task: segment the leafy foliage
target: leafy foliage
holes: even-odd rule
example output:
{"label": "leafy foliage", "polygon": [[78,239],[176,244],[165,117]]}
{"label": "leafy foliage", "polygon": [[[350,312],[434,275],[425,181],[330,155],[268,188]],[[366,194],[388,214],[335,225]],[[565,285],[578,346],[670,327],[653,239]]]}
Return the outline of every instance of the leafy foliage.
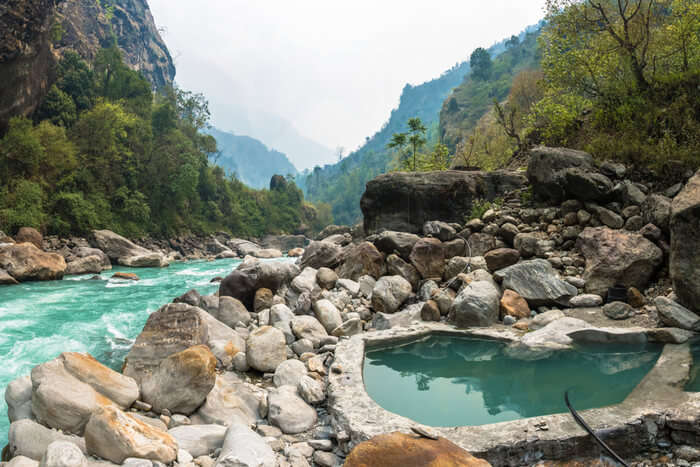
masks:
{"label": "leafy foliage", "polygon": [[208,127],[209,112],[207,102],[201,95],[170,88],[156,95],[142,76],[125,66],[118,48],[111,47],[98,53],[94,66],[87,65],[77,54],[67,53],[58,65],[56,82],[34,116],[34,121],[21,117],[13,118],[0,144],[0,229],[11,232],[25,225],[60,235],[81,234],[96,228],[107,228],[129,236],[146,234],[173,235],[182,232],[204,233],[221,230],[240,235],[255,236],[324,227],[321,223],[332,223],[327,206],[315,207],[304,202],[303,193],[291,181],[270,190],[253,190],[232,176],[227,176],[222,168],[209,163],[209,155],[216,152],[216,140],[202,131]]}

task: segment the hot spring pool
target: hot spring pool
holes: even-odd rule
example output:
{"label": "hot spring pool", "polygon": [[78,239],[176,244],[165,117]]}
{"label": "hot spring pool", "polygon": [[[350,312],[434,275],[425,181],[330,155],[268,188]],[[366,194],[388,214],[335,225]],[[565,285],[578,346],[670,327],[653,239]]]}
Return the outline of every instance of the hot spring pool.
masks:
{"label": "hot spring pool", "polygon": [[575,409],[580,410],[614,405],[623,401],[655,364],[662,350],[662,345],[585,346],[569,351],[560,351],[545,359],[534,361],[525,361],[512,358],[504,354],[505,344],[501,342],[460,337],[433,335],[426,339],[391,348],[368,349],[365,355],[363,374],[367,393],[384,409],[426,425],[441,427],[458,426],[473,426],[565,412],[564,391],[569,390],[570,400]]}

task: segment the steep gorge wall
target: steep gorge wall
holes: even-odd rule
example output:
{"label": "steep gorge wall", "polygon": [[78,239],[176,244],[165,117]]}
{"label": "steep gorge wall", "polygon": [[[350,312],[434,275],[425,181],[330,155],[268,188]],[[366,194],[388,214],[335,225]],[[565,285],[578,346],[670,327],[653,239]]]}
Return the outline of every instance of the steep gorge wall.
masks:
{"label": "steep gorge wall", "polygon": [[175,74],[174,64],[166,46],[161,37],[145,0],[6,0],[0,3],[0,81],[2,88],[0,95],[0,135],[4,130],[10,118],[17,115],[30,115],[38,106],[54,80],[54,69],[57,59],[67,50],[75,51],[88,61],[92,61],[100,48],[110,44],[114,36],[124,56],[124,60],[131,68],[141,72],[156,88],[171,84]]}

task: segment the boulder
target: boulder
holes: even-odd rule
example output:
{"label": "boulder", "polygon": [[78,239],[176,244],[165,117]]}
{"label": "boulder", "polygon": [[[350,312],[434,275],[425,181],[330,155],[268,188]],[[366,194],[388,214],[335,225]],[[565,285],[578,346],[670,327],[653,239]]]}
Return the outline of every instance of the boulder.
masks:
{"label": "boulder", "polygon": [[273,299],[274,295],[272,291],[266,288],[261,288],[256,290],[254,297],[254,304],[253,309],[255,313],[258,313],[264,309],[270,308],[273,303]]}
{"label": "boulder", "polygon": [[20,283],[15,279],[5,270],[1,268],[0,269],[0,285],[15,285]]}
{"label": "boulder", "polygon": [[518,262],[520,258],[520,254],[518,250],[507,248],[498,248],[490,251],[485,254],[484,258],[486,262],[487,266],[490,271],[495,271],[512,265]]}
{"label": "boulder", "polygon": [[569,300],[578,293],[577,288],[570,284],[558,278],[551,265],[548,261],[541,259],[535,259],[521,262],[498,271],[493,275],[497,280],[501,280],[503,288],[513,290],[526,300],[531,307],[558,305],[567,305]]}
{"label": "boulder", "polygon": [[302,248],[293,248],[288,251],[287,254],[288,257],[299,257],[303,256],[304,252],[304,249]]}
{"label": "boulder", "polygon": [[98,274],[104,269],[102,258],[96,255],[92,255],[80,258],[79,258],[67,263],[65,274],[68,275]]}
{"label": "boulder", "polygon": [[629,304],[623,302],[616,301],[609,303],[605,304],[602,309],[604,315],[611,319],[616,320],[621,320],[629,318],[633,314],[634,310]]}
{"label": "boulder", "polygon": [[700,255],[696,253],[700,250],[700,235],[698,235],[698,226],[700,226],[700,170],[688,182],[684,188],[673,200],[671,210],[670,232],[671,236],[669,272],[672,280],[674,290],[678,297],[680,303],[696,312],[700,312],[700,270]]}
{"label": "boulder", "polygon": [[419,236],[411,233],[391,231],[385,231],[377,235],[377,238],[373,241],[378,250],[388,255],[395,253],[407,260],[413,248],[420,238]]}
{"label": "boulder", "polygon": [[579,319],[567,317],[562,317],[551,322],[545,326],[532,332],[525,334],[521,339],[510,344],[506,349],[506,353],[511,357],[523,360],[536,360],[548,357],[555,351],[570,349],[573,343],[573,339],[568,336],[569,333],[591,327],[588,323]]}
{"label": "boulder", "polygon": [[43,250],[43,237],[41,233],[35,229],[31,227],[21,227],[17,233],[14,238],[16,243],[30,243],[37,247],[38,249]]}
{"label": "boulder", "polygon": [[333,303],[327,299],[323,299],[315,302],[313,305],[314,312],[316,317],[328,333],[332,332],[337,327],[341,325],[343,321],[340,313]]}
{"label": "boulder", "polygon": [[412,286],[407,280],[400,276],[384,276],[377,281],[372,292],[371,302],[375,312],[388,313],[392,313],[396,312],[412,293]]}
{"label": "boulder", "polygon": [[204,456],[212,454],[218,449],[222,447],[227,429],[225,426],[213,424],[206,424],[202,425],[186,425],[178,426],[167,431],[177,442],[179,449],[183,449],[194,457]]}
{"label": "boulder", "polygon": [[488,268],[485,258],[480,256],[470,257],[462,257],[458,256],[450,259],[447,263],[444,274],[444,279],[448,281],[454,278],[458,275],[469,271],[480,270],[487,270]]}
{"label": "boulder", "polygon": [[67,441],[54,441],[48,446],[46,451],[41,460],[39,467],[88,467],[88,462],[82,451],[74,444]]}
{"label": "boulder", "polygon": [[255,260],[243,262],[230,274],[223,279],[219,288],[219,297],[229,296],[235,298],[243,303],[247,309],[253,309],[255,294],[258,289],[263,288],[269,289],[275,294],[283,285],[288,284],[300,273],[299,267],[294,264],[286,262],[264,262]]}
{"label": "boulder", "polygon": [[262,240],[262,246],[265,248],[272,248],[287,252],[293,249],[298,248],[303,249],[310,240],[303,235],[267,235]]}
{"label": "boulder", "polygon": [[311,429],[317,423],[317,414],[315,409],[309,405],[297,395],[296,387],[288,386],[283,386],[269,391],[268,398],[268,419],[272,425],[279,427],[286,434],[297,434]]}
{"label": "boulder", "polygon": [[228,241],[225,244],[241,257],[252,255],[262,247],[254,242],[242,239],[232,239]]}
{"label": "boulder", "polygon": [[425,222],[437,219],[450,223],[463,221],[465,216],[471,212],[473,201],[482,199],[492,200],[524,185],[526,179],[521,175],[513,172],[501,171],[488,172],[447,170],[431,172],[394,172],[381,175],[368,182],[360,204],[363,214],[365,232],[369,235],[385,230],[415,233],[421,233]]}
{"label": "boulder", "polygon": [[203,345],[198,345],[171,355],[160,363],[159,367],[148,377],[143,380],[141,386],[143,401],[152,405],[154,412],[160,413],[167,409],[172,413],[176,413],[188,415],[194,412],[204,401],[214,385],[216,377],[216,359],[207,346]]}
{"label": "boulder", "polygon": [[526,300],[513,290],[505,289],[499,303],[500,305],[500,317],[511,316],[518,319],[526,318],[530,318],[531,311]]}
{"label": "boulder", "polygon": [[287,350],[285,337],[282,331],[270,326],[263,326],[250,333],[246,345],[247,349],[246,351],[247,361],[251,368],[255,369],[261,372],[274,372],[278,365],[287,359]]}
{"label": "boulder", "polygon": [[679,328],[687,330],[700,331],[700,317],[681,305],[663,296],[658,296],[654,301],[654,305],[656,306],[658,315],[660,319],[665,325]]}
{"label": "boulder", "polygon": [[662,195],[656,194],[648,195],[641,206],[642,217],[644,224],[652,224],[658,227],[664,232],[668,232],[670,223],[672,206],[672,200]]}
{"label": "boulder", "polygon": [[302,269],[306,267],[312,267],[316,269],[323,267],[334,268],[341,262],[342,256],[342,248],[338,245],[330,242],[318,241],[312,241],[306,248],[301,258],[300,265]]}
{"label": "boulder", "polygon": [[489,326],[495,323],[499,317],[499,301],[501,294],[497,285],[491,280],[476,280],[471,282],[465,287],[461,289],[453,303],[448,316],[448,321],[461,328],[477,326]]}
{"label": "boulder", "polygon": [[234,328],[239,325],[247,327],[251,320],[251,315],[243,304],[243,303],[233,297],[223,296],[219,298],[219,305],[217,310],[210,312],[216,319],[231,328]]}
{"label": "boulder", "polygon": [[644,289],[663,260],[663,253],[659,248],[641,235],[635,233],[613,230],[603,227],[596,228],[587,228],[580,234],[577,245],[586,260],[585,272],[583,277],[586,282],[585,288],[586,292],[606,297],[608,288],[619,285]]}
{"label": "boulder", "polygon": [[61,279],[65,273],[66,267],[66,263],[64,259],[61,255],[54,253],[48,253],[44,252],[31,243],[24,243],[10,244],[0,244],[0,269],[4,270],[18,282],[31,281],[40,281]]}
{"label": "boulder", "polygon": [[134,273],[120,272],[116,272],[110,277],[114,279],[129,280],[136,281],[140,280],[139,276]]}
{"label": "boulder", "polygon": [[564,180],[564,187],[568,197],[583,201],[604,201],[608,199],[613,189],[613,183],[609,178],[602,174],[592,171],[588,169],[574,168],[565,169],[563,172]]}
{"label": "boulder", "polygon": [[235,372],[226,372],[216,376],[215,385],[208,395],[205,402],[195,414],[205,423],[226,426],[236,423],[244,424],[249,426],[255,423],[260,416],[258,411],[261,400],[264,396],[259,388],[245,382]]}
{"label": "boulder", "polygon": [[233,424],[227,429],[226,433],[220,454],[216,462],[215,467],[278,467],[277,457],[268,443],[259,435],[246,426],[241,424]]}
{"label": "boulder", "polygon": [[348,232],[343,234],[335,234],[328,237],[323,237],[322,241],[334,243],[342,247],[351,243],[352,241],[352,236]]}
{"label": "boulder", "polygon": [[453,240],[457,237],[457,233],[456,229],[449,224],[445,222],[439,221],[429,221],[424,224],[423,229],[423,234],[427,237],[433,237],[438,238],[441,242],[447,242]]}
{"label": "boulder", "polygon": [[318,271],[316,269],[309,267],[305,267],[300,274],[293,279],[291,283],[292,289],[299,293],[308,292],[313,291],[316,286],[317,280]]}
{"label": "boulder", "polygon": [[3,464],[4,467],[39,467],[39,462],[24,456],[18,456],[13,458],[8,462]]}
{"label": "boulder", "polygon": [[8,450],[10,456],[23,456],[37,461],[41,460],[49,445],[56,441],[67,441],[77,446],[83,453],[87,452],[84,438],[65,434],[60,431],[48,428],[32,420],[24,419],[11,423],[8,435]]}
{"label": "boulder", "polygon": [[416,435],[396,432],[376,436],[355,446],[346,459],[343,467],[367,467],[371,466],[394,467],[437,467],[441,466],[460,467],[487,467],[491,465],[487,461],[474,457],[466,451],[444,438],[432,439]]}
{"label": "boulder", "polygon": [[388,275],[397,275],[402,277],[408,281],[412,286],[413,290],[417,290],[419,284],[421,280],[421,277],[416,268],[412,265],[406,262],[399,256],[395,254],[391,254],[386,258],[387,270]]}
{"label": "boulder", "polygon": [[108,230],[94,230],[91,234],[90,241],[93,247],[100,249],[108,256],[111,261],[125,266],[136,267],[163,267],[168,265],[168,259],[161,253],[151,251],[137,245],[125,238],[115,233]]}
{"label": "boulder", "polygon": [[329,335],[323,325],[318,320],[312,316],[295,316],[291,322],[291,327],[292,331],[297,338],[298,339],[307,339],[312,342],[314,347],[318,347],[321,340]]}
{"label": "boulder", "polygon": [[329,290],[335,287],[338,280],[338,275],[332,269],[323,267],[318,270],[316,276],[316,280],[321,288]]}
{"label": "boulder", "polygon": [[32,394],[32,384],[30,376],[28,375],[17,378],[9,383],[5,391],[5,399],[7,406],[7,413],[10,423],[20,420],[33,418],[31,402]]}
{"label": "boulder", "polygon": [[273,382],[277,388],[286,385],[297,387],[300,381],[308,372],[305,364],[299,360],[291,359],[283,362],[276,368],[273,378]]}
{"label": "boulder", "polygon": [[343,253],[342,263],[337,272],[338,276],[356,281],[363,275],[368,275],[378,280],[386,271],[386,267],[383,254],[371,243],[367,242],[363,242],[359,244],[350,246],[345,249]]}
{"label": "boulder", "polygon": [[132,457],[152,460],[168,464],[176,461],[178,448],[175,439],[169,434],[140,421],[136,418],[113,407],[105,407],[92,415],[85,429],[85,441],[88,453],[121,465],[126,459]]}
{"label": "boulder", "polygon": [[303,376],[300,380],[297,387],[298,393],[307,404],[319,404],[326,399],[325,389],[323,383],[309,376]]}
{"label": "boulder", "polygon": [[496,240],[495,236],[484,232],[477,232],[470,235],[468,239],[468,246],[467,251],[471,256],[482,257],[488,252],[496,248]]}
{"label": "boulder", "polygon": [[363,323],[359,317],[358,317],[348,319],[331,331],[331,335],[337,337],[350,336],[362,333],[363,331]]}
{"label": "boulder", "polygon": [[283,257],[283,253],[278,249],[270,248],[265,249],[260,249],[253,252],[251,256],[262,259],[271,259]]}
{"label": "boulder", "polygon": [[328,237],[334,235],[350,233],[351,231],[351,227],[343,225],[336,225],[332,224],[327,226],[320,231],[316,237],[317,241]]}
{"label": "boulder", "polygon": [[564,148],[536,147],[530,151],[530,158],[527,169],[527,177],[533,190],[533,195],[538,199],[554,204],[561,203],[566,197],[567,169],[578,168],[588,172],[593,172],[593,159],[591,155],[582,151]]}
{"label": "boulder", "polygon": [[441,313],[437,303],[433,300],[429,300],[425,302],[421,310],[421,319],[428,322],[435,321],[435,322],[440,321]]}
{"label": "boulder", "polygon": [[602,297],[598,295],[594,294],[582,294],[571,298],[569,302],[569,306],[576,308],[586,308],[597,307],[602,305],[603,301]]}
{"label": "boulder", "polygon": [[443,246],[441,241],[435,238],[423,238],[416,243],[409,257],[411,262],[423,279],[440,279],[443,275],[445,267],[445,259]]}
{"label": "boulder", "polygon": [[171,355],[197,345],[207,344],[209,337],[209,328],[203,316],[207,313],[198,308],[182,303],[165,305],[149,316],[144,327],[126,357],[122,372],[140,382],[144,376],[148,375],[156,369],[164,359]]}
{"label": "boulder", "polygon": [[32,389],[32,411],[37,421],[49,427],[80,435],[84,430],[85,426],[93,413],[106,406],[117,406],[127,409],[138,397],[139,391],[135,381],[112,370],[99,363],[90,356],[72,353],[63,353],[57,358],[36,367],[31,371]]}

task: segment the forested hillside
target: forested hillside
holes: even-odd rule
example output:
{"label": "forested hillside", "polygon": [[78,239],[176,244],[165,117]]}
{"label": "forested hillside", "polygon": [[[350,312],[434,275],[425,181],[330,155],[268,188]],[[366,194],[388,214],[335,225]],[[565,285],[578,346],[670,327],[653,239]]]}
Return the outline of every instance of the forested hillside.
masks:
{"label": "forested hillside", "polygon": [[[454,88],[464,81],[470,70],[470,63],[466,61],[457,64],[438,78],[417,86],[406,85],[403,90],[398,107],[393,110],[388,120],[377,133],[367,139],[363,146],[338,163],[316,168],[308,174],[297,177],[308,198],[315,201],[331,204],[335,223],[352,224],[360,219],[359,201],[365,189],[365,184],[373,178],[394,168],[397,164],[397,152],[386,148],[393,134],[407,131],[407,122],[410,118],[419,117],[427,128],[427,139],[426,148],[431,151],[439,140],[439,116],[444,100]],[[497,56],[506,50],[506,39],[488,49],[491,56]],[[493,98],[487,96],[482,107],[487,108]],[[526,31],[515,37],[524,38]]]}
{"label": "forested hillside", "polygon": [[272,176],[278,174],[295,176],[297,171],[286,155],[273,149],[269,149],[257,139],[219,130],[213,127],[205,130],[206,133],[214,137],[217,143],[218,152],[210,155],[210,162],[222,167],[228,176],[233,175],[247,185],[253,188],[260,189],[267,187]]}
{"label": "forested hillside", "polygon": [[14,233],[19,226],[32,226],[54,235],[82,234],[94,228],[107,228],[129,236],[145,234],[170,235],[182,232],[208,232],[226,230],[239,235],[259,235],[272,232],[294,232],[302,226],[310,228],[330,220],[318,218],[315,208],[305,204],[301,190],[281,177],[270,190],[253,190],[208,162],[208,155],[217,151],[214,137],[202,133],[208,124],[209,110],[203,96],[168,87],[154,94],[148,81],[125,65],[118,47],[113,46],[99,51],[93,65],[86,62],[75,53],[66,52],[58,65],[56,82],[32,118],[14,117],[0,143],[0,230]]}

